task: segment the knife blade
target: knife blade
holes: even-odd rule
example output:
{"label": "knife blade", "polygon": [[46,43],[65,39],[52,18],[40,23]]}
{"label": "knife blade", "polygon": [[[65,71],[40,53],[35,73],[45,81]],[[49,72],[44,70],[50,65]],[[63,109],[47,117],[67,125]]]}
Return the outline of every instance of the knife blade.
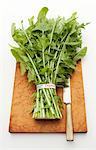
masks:
{"label": "knife blade", "polygon": [[64,102],[66,105],[66,140],[69,141],[73,141],[74,140],[73,131],[72,115],[71,108],[71,97],[70,84],[70,77],[68,80],[68,87],[63,88],[63,98]]}

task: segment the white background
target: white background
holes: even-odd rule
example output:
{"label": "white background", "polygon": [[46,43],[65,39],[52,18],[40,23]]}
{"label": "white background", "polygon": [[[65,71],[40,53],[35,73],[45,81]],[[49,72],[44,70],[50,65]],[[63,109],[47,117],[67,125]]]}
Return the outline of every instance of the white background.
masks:
{"label": "white background", "polygon": [[[88,149],[96,148],[96,1],[94,0],[0,0],[0,150],[7,150],[12,148],[12,150],[17,149],[29,149],[27,148],[34,149],[54,149],[59,150],[69,148],[90,148]],[[85,28],[87,29],[83,31],[83,45],[88,47],[88,51],[87,55],[83,60],[83,74],[85,94],[86,104],[87,117],[88,129],[88,134],[75,134],[75,141],[70,143],[66,141],[65,134],[11,134],[8,132],[9,124],[10,112],[12,96],[14,79],[15,69],[15,65],[16,63],[10,52],[10,48],[8,44],[13,44],[10,32],[10,28],[12,23],[16,21],[17,27],[22,19],[26,22],[28,18],[33,15],[37,16],[38,10],[44,6],[48,6],[49,10],[48,16],[55,16],[61,15],[66,17],[70,16],[72,12],[77,11],[78,13],[80,23],[81,22],[90,22],[92,23]]]}

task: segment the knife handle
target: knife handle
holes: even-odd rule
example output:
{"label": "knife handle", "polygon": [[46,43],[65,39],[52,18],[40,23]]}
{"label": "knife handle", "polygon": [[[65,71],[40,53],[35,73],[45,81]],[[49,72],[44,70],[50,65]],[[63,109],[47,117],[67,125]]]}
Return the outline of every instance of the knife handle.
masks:
{"label": "knife handle", "polygon": [[67,118],[66,125],[66,137],[67,141],[73,141],[74,140],[73,131],[72,117],[71,106],[71,104],[67,104],[66,107],[66,116],[67,114],[66,118],[67,116],[66,120]]}

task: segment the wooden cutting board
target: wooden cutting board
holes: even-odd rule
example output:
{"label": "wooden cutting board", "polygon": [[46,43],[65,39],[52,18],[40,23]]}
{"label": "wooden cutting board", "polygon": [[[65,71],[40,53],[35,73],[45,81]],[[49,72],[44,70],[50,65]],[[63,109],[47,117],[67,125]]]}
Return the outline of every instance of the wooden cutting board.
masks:
{"label": "wooden cutting board", "polygon": [[[64,103],[63,118],[60,120],[34,120],[31,113],[33,101],[32,98],[32,94],[35,90],[35,84],[34,86],[31,82],[30,85],[27,80],[27,75],[21,76],[20,71],[20,67],[18,63],[16,66],[16,70],[14,86],[12,103],[10,120],[9,131],[9,132],[14,133],[23,133],[42,132],[65,132],[66,124],[66,107]],[[83,85],[82,72],[82,68],[81,63],[80,61],[77,65],[76,70],[73,74],[72,78],[71,79],[71,87],[72,105],[72,110],[73,124],[74,132],[87,132],[86,113],[85,107],[84,92]],[[58,95],[62,98],[62,88],[58,88],[57,91]]]}

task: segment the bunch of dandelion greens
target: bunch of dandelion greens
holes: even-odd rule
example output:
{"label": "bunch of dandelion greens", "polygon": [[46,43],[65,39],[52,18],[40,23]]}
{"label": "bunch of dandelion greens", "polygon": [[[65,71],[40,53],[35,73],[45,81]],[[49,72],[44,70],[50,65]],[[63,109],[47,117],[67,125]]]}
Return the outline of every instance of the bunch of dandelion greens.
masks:
{"label": "bunch of dandelion greens", "polygon": [[[38,15],[37,20],[38,21],[34,22],[34,16],[31,17],[33,18],[28,19],[29,23],[29,27],[25,30],[23,26],[23,20],[21,23],[21,28],[17,29],[14,23],[12,25],[12,36],[14,40],[18,45],[18,47],[13,47],[12,45],[11,51],[13,55],[16,59],[16,61],[20,63],[21,74],[24,75],[27,70],[28,80],[30,82],[34,82],[36,85],[47,84],[51,83],[55,85],[62,85],[63,87],[67,86],[68,79],[72,74],[72,73],[75,69],[77,61],[81,59],[81,58],[85,56],[87,49],[85,46],[82,50],[81,48],[82,44],[82,40],[81,29],[85,28],[86,23],[85,25],[84,23],[80,24],[77,22],[77,14],[75,13],[74,12],[70,18],[66,20],[65,18],[59,17],[57,19],[51,18],[53,19],[48,19],[46,16],[48,9],[47,7],[43,7],[40,11]],[[37,87],[35,102],[33,112],[33,118],[38,119],[61,119],[62,117],[62,113],[61,108],[62,100],[57,96],[55,88],[44,88],[38,89]]]}

